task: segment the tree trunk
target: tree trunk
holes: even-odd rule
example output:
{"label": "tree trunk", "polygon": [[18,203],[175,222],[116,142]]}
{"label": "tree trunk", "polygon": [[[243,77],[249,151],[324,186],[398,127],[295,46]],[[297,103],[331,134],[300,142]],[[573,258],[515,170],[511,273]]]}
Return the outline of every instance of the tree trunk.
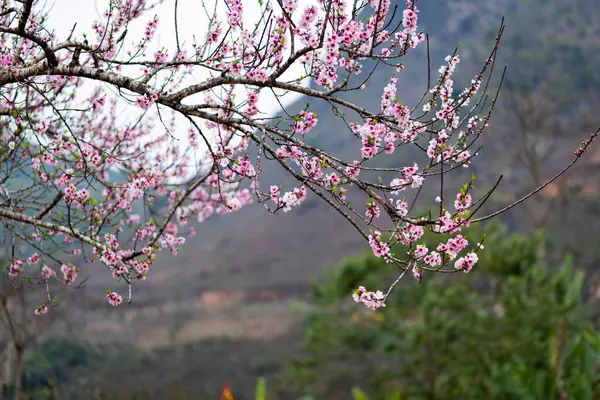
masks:
{"label": "tree trunk", "polygon": [[14,375],[14,400],[22,400],[22,359],[23,347],[17,343],[13,346],[15,350],[14,355],[13,369]]}
{"label": "tree trunk", "polygon": [[7,305],[7,298],[3,296],[0,300],[0,309],[5,325],[8,330],[8,339],[7,360],[5,366],[6,368],[5,373],[6,379],[5,383],[8,384],[13,383],[14,400],[21,400],[22,396],[22,388],[21,384],[22,372],[22,360],[23,346],[19,341],[17,333]]}
{"label": "tree trunk", "polygon": [[9,387],[7,383],[6,382],[2,382],[0,385],[1,391],[1,399],[4,400],[9,400]]}
{"label": "tree trunk", "polygon": [[[11,339],[8,344],[7,357],[4,367],[4,375],[5,379],[2,383],[9,389],[12,383],[13,400],[21,400],[22,396],[22,387],[21,383],[22,373],[22,348]],[[9,399],[5,395],[3,398]],[[12,392],[8,389],[8,393]]]}

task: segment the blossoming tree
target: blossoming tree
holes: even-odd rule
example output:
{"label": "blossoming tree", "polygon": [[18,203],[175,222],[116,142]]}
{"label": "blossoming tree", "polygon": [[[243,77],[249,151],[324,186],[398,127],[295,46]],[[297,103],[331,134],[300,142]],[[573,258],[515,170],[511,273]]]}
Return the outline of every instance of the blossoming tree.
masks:
{"label": "blossoming tree", "polygon": [[[109,0],[103,18],[92,25],[93,37],[59,37],[46,27],[46,14],[34,0],[6,0],[0,8],[0,66],[1,182],[0,221],[10,257],[8,273],[16,283],[26,278],[44,284],[53,278],[76,286],[81,264],[100,261],[114,278],[128,282],[131,302],[131,286],[145,278],[160,250],[175,253],[195,229],[184,225],[234,211],[253,202],[263,203],[270,213],[286,212],[302,203],[307,196],[317,196],[339,212],[369,243],[375,255],[399,268],[398,278],[386,292],[358,289],[353,298],[373,309],[384,305],[387,294],[408,270],[419,280],[423,271],[471,271],[481,245],[469,243],[460,233],[462,227],[494,216],[525,200],[528,196],[491,215],[474,217],[499,181],[475,199],[474,180],[468,181],[459,193],[448,191],[444,178],[459,168],[468,168],[472,159],[480,154],[477,142],[488,125],[497,94],[486,92],[503,26],[487,59],[468,87],[457,91],[451,78],[460,60],[455,51],[448,56],[418,103],[409,106],[398,100],[396,74],[402,74],[404,57],[427,40],[418,26],[418,6],[411,0],[397,7],[388,0],[317,0],[305,3],[295,0],[257,1],[262,15],[256,23],[247,23],[242,0],[217,0],[227,16],[222,19],[216,7],[205,7],[207,35],[183,39],[175,22],[176,45],[153,52],[149,47],[161,25],[148,0]],[[306,142],[320,118],[309,107],[293,116],[283,111],[274,119],[262,108],[260,98],[272,94],[293,93],[326,102],[348,128],[347,134],[361,144],[355,158],[344,160]],[[371,110],[344,97],[345,92],[361,90],[380,64],[395,68],[381,94],[380,108]],[[414,215],[413,205],[427,181],[439,186],[435,215]],[[260,180],[267,160],[273,160],[298,181],[294,188]],[[422,161],[389,167],[391,155],[409,145],[421,150]],[[183,149],[169,140],[174,128],[187,130],[189,145]],[[395,257],[389,247],[401,242],[411,256],[408,261]],[[439,233],[436,243],[417,243],[426,229]],[[134,36],[127,28],[137,20],[145,22],[144,35]],[[53,303],[50,291],[35,313],[44,314]],[[111,305],[119,305],[124,298],[110,289],[106,296]],[[26,244],[31,251],[26,257],[16,257],[14,248]],[[587,150],[597,131],[576,152],[573,163]],[[372,173],[396,175],[391,181],[369,179]],[[349,201],[349,191],[361,193],[368,202]],[[303,74],[289,78],[289,70],[301,65]],[[206,76],[204,80],[192,84],[189,77]],[[71,255],[66,259],[58,256],[62,250]],[[178,1],[174,5],[176,22]]]}

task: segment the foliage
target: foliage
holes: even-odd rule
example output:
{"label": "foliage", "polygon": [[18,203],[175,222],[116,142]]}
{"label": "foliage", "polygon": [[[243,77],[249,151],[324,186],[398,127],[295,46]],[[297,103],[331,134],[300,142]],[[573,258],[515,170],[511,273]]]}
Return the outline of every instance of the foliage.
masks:
{"label": "foliage", "polygon": [[[424,272],[421,284],[402,281],[390,297],[388,306],[376,312],[367,311],[345,301],[358,280],[368,283],[392,276],[383,261],[369,253],[345,260],[338,269],[330,269],[323,283],[313,285],[310,313],[306,322],[306,343],[309,356],[294,365],[296,392],[308,392],[316,398],[345,399],[351,397],[393,400],[411,398],[429,398],[446,393],[443,398],[472,398],[525,399],[552,398],[547,393],[560,390],[571,398],[588,399],[597,374],[600,339],[587,322],[587,315],[581,300],[582,275],[574,272],[568,261],[555,271],[545,272],[535,266],[538,246],[543,242],[543,235],[509,235],[503,227],[496,223],[463,232],[470,242],[484,241],[486,248],[480,254],[480,261],[467,282],[462,274],[442,277]],[[134,389],[130,384],[125,391],[116,384],[118,376],[131,375],[142,388],[150,382],[137,396],[144,400],[147,392],[178,397],[175,388],[180,388],[181,394],[197,390],[200,397],[216,396],[223,378],[233,383],[234,398],[247,399],[249,395],[264,396],[265,384],[260,380],[254,389],[242,381],[241,369],[258,375],[267,371],[257,364],[254,371],[249,363],[256,364],[260,354],[276,363],[290,344],[250,344],[243,348],[231,342],[199,343],[153,351],[140,351],[128,346],[98,346],[68,341],[48,341],[25,357],[25,388],[39,389],[37,398],[44,399],[41,388],[54,385],[61,398],[74,398],[73,393],[89,393],[95,386],[105,393],[118,393],[118,398]],[[269,399],[273,388],[277,397],[279,382],[270,373]],[[224,369],[214,366],[214,359],[222,360]],[[195,376],[192,387],[187,379],[191,376]]]}
{"label": "foliage", "polygon": [[[600,337],[590,324],[582,298],[583,273],[574,271],[569,259],[553,271],[545,271],[536,264],[537,249],[541,242],[541,236],[507,236],[505,231],[497,225],[487,227],[486,250],[482,251],[475,278],[467,283],[462,277],[443,278],[425,275],[420,285],[406,282],[388,299],[386,307],[375,312],[361,312],[344,299],[355,284],[353,278],[361,281],[377,280],[385,270],[382,262],[370,255],[347,260],[329,274],[323,284],[315,284],[312,297],[312,308],[306,320],[306,345],[311,356],[296,362],[293,377],[299,387],[308,387],[310,393],[329,398],[345,398],[329,386],[337,378],[349,386],[359,384],[377,399],[457,398],[534,399],[559,398],[593,399],[600,394],[597,378],[600,371]],[[476,241],[482,231],[470,230],[468,236]],[[368,398],[355,389],[354,399]]]}
{"label": "foliage", "polygon": [[[23,387],[25,392],[36,400],[46,400],[49,391],[57,393],[60,400],[74,400],[92,398],[98,393],[114,396],[120,400],[165,399],[187,399],[191,396],[202,399],[218,399],[225,383],[230,384],[232,394],[236,400],[251,400],[256,396],[257,400],[287,398],[280,393],[288,393],[278,378],[284,366],[296,352],[299,335],[268,341],[213,339],[174,345],[162,348],[146,349],[120,343],[92,344],[83,340],[67,339],[46,340],[26,353],[24,361]],[[124,375],[132,378],[123,380]]]}

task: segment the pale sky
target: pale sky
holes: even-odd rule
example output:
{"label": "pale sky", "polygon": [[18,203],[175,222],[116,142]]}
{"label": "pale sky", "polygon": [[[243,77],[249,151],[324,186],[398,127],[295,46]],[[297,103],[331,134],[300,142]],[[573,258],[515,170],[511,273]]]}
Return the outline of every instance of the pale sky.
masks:
{"label": "pale sky", "polygon": [[[55,30],[59,41],[64,40],[69,34],[76,22],[73,38],[81,39],[84,32],[94,42],[95,35],[91,27],[94,20],[103,21],[102,13],[108,8],[109,0],[48,0],[46,9],[50,9],[49,18],[45,26]],[[169,55],[172,56],[176,47],[176,42],[174,16],[175,0],[166,0],[163,4],[137,20],[135,24],[129,25],[126,44],[131,44],[134,40],[141,37],[146,23],[156,14],[160,18],[156,36],[145,53],[151,58],[155,51],[164,47],[169,50]],[[208,24],[207,18],[202,6],[202,0],[179,0],[178,19],[180,42],[188,42],[188,54],[191,53],[192,38],[195,34],[198,41],[205,36]],[[280,106],[270,91],[262,91],[258,109],[264,112],[269,111],[271,115],[278,113]],[[244,23],[252,23],[257,21],[260,15],[260,8],[257,0],[243,0],[244,8]],[[181,146],[186,147],[188,123],[178,128],[174,135],[181,140]],[[297,65],[292,67],[281,79],[290,79],[302,75],[303,69]],[[282,104],[286,106],[297,100],[300,96],[289,93],[282,100]],[[223,18],[224,31],[226,29],[226,23],[223,0],[216,0]],[[301,9],[305,6],[316,2],[312,0],[302,0],[298,6],[297,14],[301,13]],[[190,80],[190,84],[202,81],[205,77],[196,75]],[[212,10],[215,0],[205,0],[206,9]],[[127,109],[131,113],[131,105]],[[107,92],[113,91],[107,88]]]}

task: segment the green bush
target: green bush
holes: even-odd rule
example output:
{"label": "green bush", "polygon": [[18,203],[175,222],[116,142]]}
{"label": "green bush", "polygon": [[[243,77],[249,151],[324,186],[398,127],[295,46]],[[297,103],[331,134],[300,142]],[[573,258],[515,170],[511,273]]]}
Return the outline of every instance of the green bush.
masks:
{"label": "green bush", "polygon": [[[319,398],[342,399],[349,397],[349,387],[359,385],[374,399],[453,399],[476,398],[499,399],[596,399],[600,394],[600,337],[589,323],[582,297],[583,274],[574,271],[569,259],[558,267],[546,272],[537,265],[536,255],[542,242],[541,236],[509,236],[501,226],[495,224],[482,229],[469,230],[464,236],[477,243],[486,232],[486,249],[480,255],[480,261],[466,279],[462,273],[451,276],[425,275],[420,286],[407,275],[387,301],[387,306],[374,313],[351,302],[350,291],[360,284],[375,289],[399,272],[370,254],[346,260],[336,269],[331,269],[323,283],[313,285],[311,308],[305,320],[305,343],[308,356],[295,362],[292,377],[294,383]],[[368,395],[355,388],[353,394],[355,399],[366,399]]]}

